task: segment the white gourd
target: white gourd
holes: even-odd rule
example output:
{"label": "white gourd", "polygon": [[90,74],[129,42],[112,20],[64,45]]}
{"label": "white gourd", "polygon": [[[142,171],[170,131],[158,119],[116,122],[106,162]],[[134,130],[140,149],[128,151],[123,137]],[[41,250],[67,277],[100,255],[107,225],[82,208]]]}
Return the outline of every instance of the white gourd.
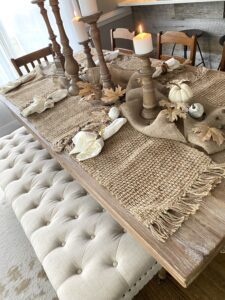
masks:
{"label": "white gourd", "polygon": [[189,108],[189,110],[188,111],[190,116],[197,119],[197,118],[201,118],[203,116],[204,112],[204,108],[202,104],[198,103],[193,103]]}
{"label": "white gourd", "polygon": [[169,95],[169,100],[174,103],[185,103],[189,101],[193,96],[193,93],[191,89],[187,84],[183,82],[179,82],[179,83],[174,84],[170,90]]}

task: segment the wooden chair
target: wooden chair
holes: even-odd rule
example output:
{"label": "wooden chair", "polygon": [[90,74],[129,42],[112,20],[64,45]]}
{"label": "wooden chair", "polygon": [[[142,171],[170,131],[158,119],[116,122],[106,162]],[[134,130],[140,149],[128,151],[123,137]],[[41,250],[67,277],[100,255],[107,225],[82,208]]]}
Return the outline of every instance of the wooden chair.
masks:
{"label": "wooden chair", "polygon": [[37,61],[39,65],[40,63],[41,65],[41,59],[44,59],[44,61],[48,62],[48,58],[47,57],[51,55],[52,56],[54,57],[54,53],[52,47],[51,43],[49,46],[33,52],[15,59],[12,58],[11,61],[16,70],[20,77],[24,75],[22,71],[21,72],[21,67],[24,67],[28,73],[31,71],[29,67],[33,67],[31,69],[35,68],[35,63],[33,62]]}
{"label": "wooden chair", "polygon": [[221,60],[219,65],[218,70],[225,72],[225,42],[223,45],[222,55]]}
{"label": "wooden chair", "polygon": [[111,49],[112,51],[117,50],[125,54],[131,55],[135,52],[134,51],[129,49],[121,48],[116,47],[116,41],[117,39],[130,41],[132,42],[135,35],[135,31],[132,32],[125,28],[118,28],[116,29],[111,29],[110,31]]}
{"label": "wooden chair", "polygon": [[[197,40],[195,34],[191,37],[190,37],[183,32],[175,32],[169,31],[164,33],[160,32],[158,33],[157,38],[157,58],[163,60],[167,60],[172,57],[172,56],[164,55],[162,53],[162,46],[165,44],[179,44],[188,47],[190,50],[189,64],[193,65],[194,67],[195,63],[196,51]],[[177,56],[173,56],[175,58],[181,62],[182,63],[183,63],[188,59],[181,57]]]}

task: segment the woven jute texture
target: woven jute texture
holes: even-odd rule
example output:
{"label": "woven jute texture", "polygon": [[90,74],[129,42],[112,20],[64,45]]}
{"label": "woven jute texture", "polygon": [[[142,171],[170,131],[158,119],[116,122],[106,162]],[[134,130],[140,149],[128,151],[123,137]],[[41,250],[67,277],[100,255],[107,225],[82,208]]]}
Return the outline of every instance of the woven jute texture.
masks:
{"label": "woven jute texture", "polygon": [[31,81],[31,82],[21,86],[20,88],[11,92],[7,94],[7,98],[21,110],[27,106],[32,100],[34,96],[38,95],[39,96],[46,96],[52,92],[56,91],[57,87],[53,82],[52,78],[47,77],[47,78],[44,77],[37,81]]}
{"label": "woven jute texture", "polygon": [[[108,109],[98,104],[93,106],[90,102],[80,100],[82,98],[78,96],[76,97],[68,97],[64,100],[61,101],[56,104],[54,109],[50,109],[40,114],[35,114],[28,117],[29,121],[34,124],[36,128],[45,139],[51,143],[53,150],[60,152],[70,141],[73,136],[80,130],[86,128],[95,128],[100,129],[102,121],[107,121],[108,114],[107,116]],[[25,107],[31,102],[34,95],[46,96],[58,89],[52,78],[45,78],[39,81],[30,83],[30,85],[25,85],[16,91],[9,93],[7,97],[17,106],[22,110]]]}
{"label": "woven jute texture", "polygon": [[[147,226],[158,240],[164,241],[176,231],[190,214],[194,214],[198,209],[201,202],[214,186],[220,182],[224,176],[225,165],[213,163],[209,157],[203,153],[184,144],[169,140],[150,138],[134,130],[128,123],[114,136],[106,142],[102,152],[98,157],[81,163],[82,167],[90,174],[116,198],[122,207],[126,209],[140,222]],[[96,110],[102,110],[102,106],[96,107],[85,101],[80,101],[80,97],[70,97],[58,103],[55,107],[39,115],[35,115],[29,118],[41,134],[60,151],[69,141],[71,137],[80,129],[94,121]],[[225,76],[203,68],[197,69],[185,67],[175,72],[161,76],[158,80],[162,82],[179,78],[189,79],[194,92],[195,99],[200,98],[213,105],[218,106],[225,102],[224,90],[225,82]],[[10,98],[12,102],[21,108],[26,106],[31,100],[35,93],[45,95],[56,89],[51,79],[47,78],[23,87],[15,93],[10,93]]]}
{"label": "woven jute texture", "polygon": [[89,173],[115,197],[120,203],[125,208],[138,220],[151,229],[152,234],[159,240],[164,241],[174,232],[180,227],[183,222],[190,214],[194,214],[198,208],[204,196],[206,196],[216,183],[219,183],[224,174],[225,165],[217,165],[212,162],[210,158],[203,153],[197,150],[180,143],[168,140],[150,138],[136,131],[128,124],[108,141],[106,141],[103,151],[98,157],[81,163],[82,167]]}
{"label": "woven jute texture", "polygon": [[69,97],[62,101],[58,103],[56,109],[47,110],[40,115],[35,114],[35,115],[29,117],[29,119],[35,126],[42,135],[52,144],[53,150],[61,152],[65,146],[69,143],[72,137],[79,131],[86,128],[94,126],[100,129],[101,125],[101,120],[107,117],[107,111],[101,111],[106,108],[99,106],[94,106],[89,103],[85,101],[80,101],[80,96],[76,97]]}

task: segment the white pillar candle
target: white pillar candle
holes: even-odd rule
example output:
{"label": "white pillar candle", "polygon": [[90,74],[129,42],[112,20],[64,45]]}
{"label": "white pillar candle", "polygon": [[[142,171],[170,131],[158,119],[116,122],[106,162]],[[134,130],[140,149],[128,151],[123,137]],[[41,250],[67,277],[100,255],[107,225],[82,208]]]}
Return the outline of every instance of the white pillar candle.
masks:
{"label": "white pillar candle", "polygon": [[77,0],[71,0],[72,2],[74,13],[75,17],[81,17],[81,14],[79,6],[77,2]]}
{"label": "white pillar candle", "polygon": [[80,21],[79,22],[80,17],[74,17],[72,21],[74,25],[74,28],[76,36],[78,43],[80,43],[88,40],[89,39],[84,22]]}
{"label": "white pillar candle", "polygon": [[142,32],[142,28],[140,25],[140,33],[133,38],[134,49],[136,54],[139,55],[143,55],[149,53],[153,51],[152,36],[150,33],[144,33]]}
{"label": "white pillar candle", "polygon": [[92,15],[97,13],[98,12],[97,1],[95,0],[79,0],[79,4],[81,12],[81,13],[83,17]]}

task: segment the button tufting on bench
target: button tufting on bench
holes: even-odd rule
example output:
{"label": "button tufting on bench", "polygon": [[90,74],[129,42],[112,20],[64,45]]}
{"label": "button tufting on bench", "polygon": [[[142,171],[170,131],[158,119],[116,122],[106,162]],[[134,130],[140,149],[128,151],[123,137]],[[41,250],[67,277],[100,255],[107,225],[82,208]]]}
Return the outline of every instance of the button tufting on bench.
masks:
{"label": "button tufting on bench", "polygon": [[116,261],[113,262],[113,267],[117,267],[118,266],[118,262]]}
{"label": "button tufting on bench", "polygon": [[[71,178],[49,154],[45,149],[26,132],[25,128],[20,128],[9,136],[0,139],[0,186],[4,190],[6,198],[12,202],[12,207],[46,272],[60,300],[103,300],[132,299],[139,291],[157,272],[161,267],[108,213],[105,209],[100,206],[76,181]],[[20,145],[15,148],[10,145]]]}
{"label": "button tufting on bench", "polygon": [[80,269],[78,269],[76,273],[78,274],[78,275],[82,273],[82,270]]}

